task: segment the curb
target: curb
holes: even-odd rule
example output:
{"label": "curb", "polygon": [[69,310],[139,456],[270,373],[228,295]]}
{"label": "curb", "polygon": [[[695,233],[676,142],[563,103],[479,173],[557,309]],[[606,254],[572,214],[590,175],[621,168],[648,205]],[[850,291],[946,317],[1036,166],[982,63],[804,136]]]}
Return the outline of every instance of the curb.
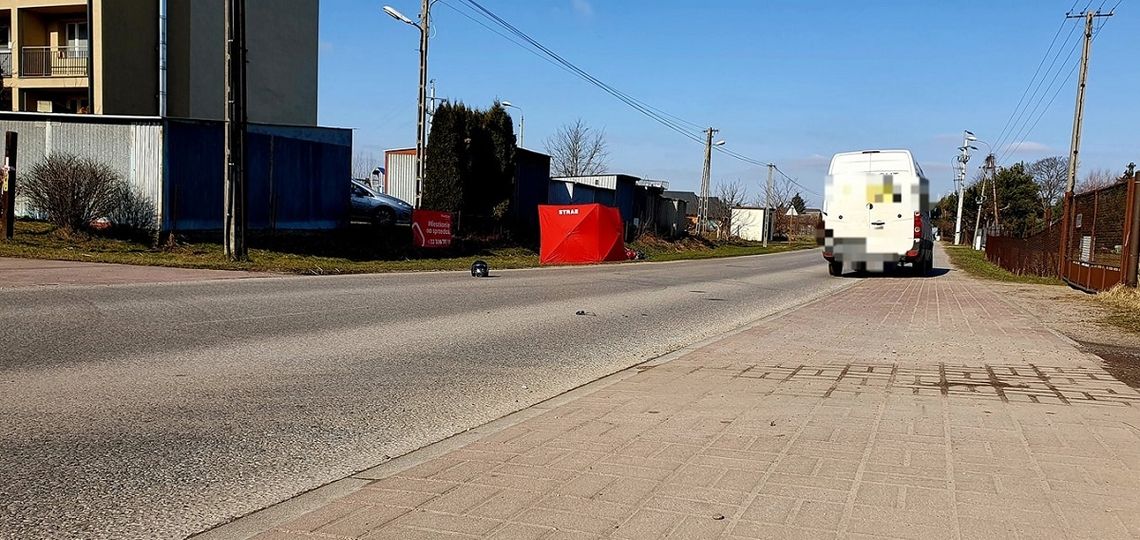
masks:
{"label": "curb", "polygon": [[735,328],[654,358],[630,366],[578,386],[528,407],[430,444],[341,479],[333,481],[280,502],[186,537],[196,540],[248,539],[354,492],[375,481],[389,477],[476,441],[486,436],[503,430],[634,376],[646,368],[663,365],[707,346],[748,331],[801,309],[815,304],[859,284],[863,279],[849,279],[848,283],[824,295],[781,310]]}

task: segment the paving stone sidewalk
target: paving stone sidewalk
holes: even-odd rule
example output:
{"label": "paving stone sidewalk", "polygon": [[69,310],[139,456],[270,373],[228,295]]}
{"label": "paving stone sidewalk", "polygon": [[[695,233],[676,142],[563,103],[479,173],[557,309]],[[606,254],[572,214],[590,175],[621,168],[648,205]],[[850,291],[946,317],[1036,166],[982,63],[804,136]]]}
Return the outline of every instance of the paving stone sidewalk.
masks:
{"label": "paving stone sidewalk", "polygon": [[240,271],[212,270],[114,264],[0,257],[0,288],[34,287],[68,285],[106,285],[152,283],[163,283],[267,277],[271,274]]}
{"label": "paving stone sidewalk", "polygon": [[659,365],[647,366],[609,386],[360,489],[263,534],[259,538],[650,538],[1140,538],[1140,393],[1111,377],[1098,362],[978,281],[952,272],[932,278],[869,278],[840,293]]}

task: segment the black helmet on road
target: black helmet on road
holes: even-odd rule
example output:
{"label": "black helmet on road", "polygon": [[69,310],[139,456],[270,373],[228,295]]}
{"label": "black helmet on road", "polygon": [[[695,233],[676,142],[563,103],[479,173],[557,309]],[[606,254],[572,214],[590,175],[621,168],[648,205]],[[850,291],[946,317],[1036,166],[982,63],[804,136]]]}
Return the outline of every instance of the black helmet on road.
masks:
{"label": "black helmet on road", "polygon": [[489,267],[486,262],[481,260],[477,260],[472,264],[471,269],[471,275],[474,277],[487,277],[489,274]]}

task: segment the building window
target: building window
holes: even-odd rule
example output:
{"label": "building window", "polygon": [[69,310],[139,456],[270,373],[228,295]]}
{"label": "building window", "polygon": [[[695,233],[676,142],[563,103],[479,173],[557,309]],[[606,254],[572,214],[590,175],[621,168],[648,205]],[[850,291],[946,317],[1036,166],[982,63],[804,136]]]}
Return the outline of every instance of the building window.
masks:
{"label": "building window", "polygon": [[69,57],[76,58],[86,57],[89,44],[88,26],[86,22],[72,22],[66,24],[66,37]]}
{"label": "building window", "polygon": [[72,97],[67,99],[66,104],[66,112],[76,114],[84,114],[89,113],[88,107],[90,102],[85,98]]}
{"label": "building window", "polygon": [[7,77],[12,76],[11,65],[11,53],[10,30],[10,25],[4,24],[0,26],[0,76]]}

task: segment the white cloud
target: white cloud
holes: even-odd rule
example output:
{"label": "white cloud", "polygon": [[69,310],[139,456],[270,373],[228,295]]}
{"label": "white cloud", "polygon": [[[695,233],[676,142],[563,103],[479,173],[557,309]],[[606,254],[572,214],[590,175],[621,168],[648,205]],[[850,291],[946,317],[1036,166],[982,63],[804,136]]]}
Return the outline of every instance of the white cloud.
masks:
{"label": "white cloud", "polygon": [[574,11],[583,16],[592,16],[594,13],[592,5],[590,4],[588,0],[571,0],[572,8],[573,6]]}
{"label": "white cloud", "polygon": [[1014,153],[1022,153],[1045,152],[1052,150],[1048,145],[1042,143],[1029,141],[1022,141],[1024,142],[1015,143],[1010,146],[1011,151]]}

